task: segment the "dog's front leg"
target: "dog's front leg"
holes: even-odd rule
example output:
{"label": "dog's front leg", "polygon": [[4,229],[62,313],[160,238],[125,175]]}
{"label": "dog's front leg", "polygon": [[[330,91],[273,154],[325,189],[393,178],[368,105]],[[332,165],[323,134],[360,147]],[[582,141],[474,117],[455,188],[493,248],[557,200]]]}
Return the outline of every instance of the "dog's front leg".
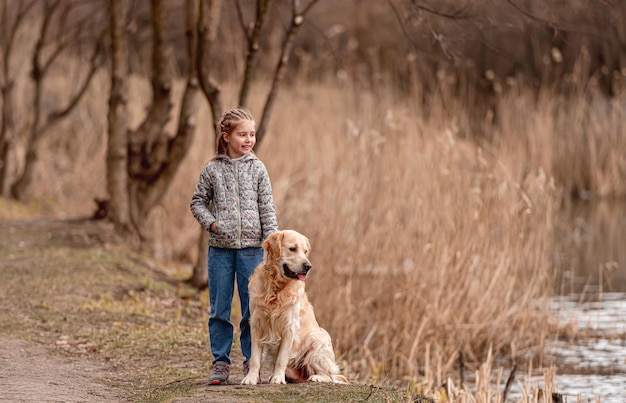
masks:
{"label": "dog's front leg", "polygon": [[273,374],[270,380],[270,383],[279,384],[286,384],[285,373],[291,354],[292,347],[298,333],[300,325],[300,320],[299,316],[300,308],[300,304],[296,303],[291,309],[291,313],[287,316],[291,319],[283,327],[284,331],[281,335],[279,348],[274,365]]}
{"label": "dog's front leg", "polygon": [[253,337],[251,347],[251,357],[249,361],[249,371],[247,375],[242,379],[241,384],[248,385],[255,385],[259,383],[260,378],[260,374],[261,360],[263,352],[263,347],[261,343]]}
{"label": "dog's front leg", "polygon": [[285,332],[288,333],[284,335],[281,340],[279,349],[274,365],[273,373],[270,379],[270,383],[275,384],[286,384],[285,372],[289,361],[293,339],[294,337],[292,332]]}

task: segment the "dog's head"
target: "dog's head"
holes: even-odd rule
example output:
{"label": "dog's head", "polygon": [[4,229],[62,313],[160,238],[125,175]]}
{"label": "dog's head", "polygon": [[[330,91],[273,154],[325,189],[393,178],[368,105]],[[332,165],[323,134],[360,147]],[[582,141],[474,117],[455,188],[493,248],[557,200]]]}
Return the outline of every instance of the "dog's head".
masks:
{"label": "dog's head", "polygon": [[274,266],[279,268],[280,272],[278,275],[292,279],[304,281],[312,267],[308,257],[311,248],[309,240],[304,235],[292,230],[284,230],[273,233],[264,241],[263,246],[265,250],[267,259],[271,262],[276,263]]}

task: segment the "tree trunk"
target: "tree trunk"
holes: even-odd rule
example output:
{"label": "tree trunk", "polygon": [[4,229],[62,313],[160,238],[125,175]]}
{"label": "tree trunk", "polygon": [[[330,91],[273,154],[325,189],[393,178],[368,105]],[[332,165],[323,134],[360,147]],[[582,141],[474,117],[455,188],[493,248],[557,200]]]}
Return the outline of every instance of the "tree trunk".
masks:
{"label": "tree trunk", "polygon": [[128,45],[124,30],[126,18],[123,0],[111,0],[111,19],[113,70],[109,117],[109,149],[107,157],[108,185],[110,200],[107,213],[112,221],[134,231],[139,236],[140,246],[145,251],[154,252],[150,215],[166,193],[192,143],[196,128],[200,89],[196,71],[198,0],[187,0],[188,12],[193,23],[188,26],[188,35],[190,66],[187,83],[180,108],[177,132],[173,135],[166,134],[164,127],[171,118],[173,78],[165,38],[163,0],[152,0],[151,5],[154,36],[153,49],[152,103],[145,119],[134,132],[128,130],[127,108],[128,90]]}
{"label": "tree trunk", "polygon": [[[217,127],[222,110],[222,106],[220,89],[210,80],[208,68],[212,55],[213,46],[217,37],[218,28],[222,4],[223,0],[201,0],[198,18],[196,20],[198,28],[198,35],[196,67],[196,73],[203,92],[209,103],[212,115],[214,125],[213,126],[215,138],[220,134]],[[208,283],[207,261],[209,233],[204,229],[200,227],[200,237],[198,243],[198,257],[191,278],[187,281],[191,284],[201,289],[206,287]],[[197,25],[192,21],[187,21],[190,24]]]}
{"label": "tree trunk", "polygon": [[154,184],[161,176],[167,162],[169,136],[163,129],[171,118],[172,102],[173,76],[169,70],[167,52],[165,41],[165,26],[162,0],[151,0],[151,7],[153,34],[152,67],[152,102],[146,117],[136,130],[130,132],[128,139],[128,170],[131,220],[140,239],[141,248],[149,252],[153,252],[154,237],[149,220],[149,214],[162,195],[155,197]]}
{"label": "tree trunk", "polygon": [[200,226],[200,236],[198,244],[198,255],[196,263],[194,267],[193,274],[191,278],[188,281],[191,285],[199,289],[205,289],[208,285],[208,251],[209,233],[204,228]]}
{"label": "tree trunk", "polygon": [[34,0],[27,4],[20,2],[16,13],[10,22],[8,2],[3,1],[0,6],[0,44],[2,55],[2,65],[0,71],[0,92],[2,96],[2,106],[0,130],[0,197],[11,198],[11,188],[15,174],[15,144],[17,136],[14,114],[14,104],[15,100],[13,95],[15,82],[12,76],[10,67],[14,49],[16,35],[25,18],[35,4]]}
{"label": "tree trunk", "polygon": [[200,2],[200,8],[198,20],[198,46],[197,69],[198,79],[203,92],[209,103],[213,119],[215,136],[219,135],[217,124],[223,111],[220,88],[210,79],[209,65],[213,56],[212,51],[217,36],[222,4],[224,0],[205,0]]}
{"label": "tree trunk", "polygon": [[2,122],[0,128],[0,196],[4,198],[10,198],[12,181],[15,167],[14,162],[15,127],[12,108],[13,106],[13,82],[5,84],[3,82],[2,95]]}
{"label": "tree trunk", "polygon": [[109,198],[107,213],[108,218],[117,226],[124,229],[128,229],[130,224],[130,202],[128,190],[128,179],[127,166],[128,162],[127,145],[127,135],[128,113],[127,109],[128,95],[128,40],[125,32],[126,10],[123,0],[110,0],[110,17],[112,76],[108,115],[109,126],[108,130],[107,169],[107,187]]}
{"label": "tree trunk", "polygon": [[[172,138],[164,129],[172,114],[172,102],[173,76],[165,40],[165,22],[163,6],[163,0],[151,0],[153,34],[152,74],[152,103],[145,119],[136,130],[130,133],[128,147],[129,162],[128,167],[131,220],[140,239],[142,249],[154,253],[154,237],[151,227],[149,217],[152,210],[159,203],[169,187],[177,170],[191,143],[196,126],[196,116],[198,108],[197,96],[199,88],[194,68],[193,75],[188,80],[180,111],[180,117],[177,132]],[[195,59],[194,55],[189,57]]]}

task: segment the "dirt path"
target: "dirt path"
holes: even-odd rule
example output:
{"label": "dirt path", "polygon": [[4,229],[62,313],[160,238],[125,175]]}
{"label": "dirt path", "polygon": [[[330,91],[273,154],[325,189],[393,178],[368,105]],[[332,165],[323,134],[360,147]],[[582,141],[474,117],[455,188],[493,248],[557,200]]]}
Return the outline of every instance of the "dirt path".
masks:
{"label": "dirt path", "polygon": [[[39,345],[21,340],[9,339],[0,339],[0,402],[80,402],[99,403],[126,402],[114,388],[106,386],[101,382],[111,375],[109,370],[89,361],[64,360],[55,356]],[[216,387],[206,386],[204,396],[174,398],[173,403],[192,403],[201,400],[216,403],[240,403],[252,401],[250,399],[237,397],[232,394],[245,388],[239,385],[241,377],[236,374],[230,378],[230,384]]]}
{"label": "dirt path", "polygon": [[[105,386],[102,382],[111,376],[110,370],[90,361],[80,360],[66,360],[59,358],[39,345],[21,340],[1,338],[0,343],[0,402],[59,402],[76,403],[80,402],[99,403],[126,402],[114,388]],[[238,385],[242,378],[240,374],[232,374],[228,385],[216,386],[202,385],[203,392],[193,397],[181,397],[173,399],[171,403],[192,403],[200,401],[209,401],[213,403],[242,403],[256,401],[256,399],[237,396],[238,393],[251,388]],[[257,389],[269,389],[270,385],[257,385]]]}
{"label": "dirt path", "polygon": [[235,345],[233,351],[230,384],[221,386],[207,386],[211,362],[205,325],[208,314],[208,297],[206,292],[191,288],[180,280],[181,274],[175,269],[137,253],[105,223],[85,220],[3,220],[0,210],[0,402],[112,402],[163,401],[173,403],[214,402],[218,403],[269,402],[356,402],[419,401],[406,396],[406,391],[363,384],[335,385],[312,383],[246,386],[239,385],[242,376],[240,348]]}
{"label": "dirt path", "polygon": [[22,340],[0,339],[0,401],[7,402],[112,402],[121,401],[115,392],[96,381],[105,370],[85,362],[68,362],[49,354],[45,348]]}
{"label": "dirt path", "polygon": [[[92,361],[78,360],[64,360],[47,351],[43,346],[21,340],[2,338],[0,342],[0,402],[55,402],[76,403],[81,402],[102,403],[126,402],[130,400],[124,398],[112,387],[107,387],[103,383],[111,374],[107,368],[100,367]],[[290,401],[290,396],[299,401],[310,392],[320,394],[319,388],[336,388],[336,385],[303,384],[282,386],[283,392],[291,390],[286,399],[275,386],[263,384],[252,387],[240,385],[241,374],[232,374],[228,385],[210,386],[201,381],[202,385],[194,396],[173,398],[170,403],[194,403],[199,401],[217,403],[240,403],[274,401]],[[248,396],[253,389],[261,394]],[[294,388],[300,388],[299,393],[294,392]]]}

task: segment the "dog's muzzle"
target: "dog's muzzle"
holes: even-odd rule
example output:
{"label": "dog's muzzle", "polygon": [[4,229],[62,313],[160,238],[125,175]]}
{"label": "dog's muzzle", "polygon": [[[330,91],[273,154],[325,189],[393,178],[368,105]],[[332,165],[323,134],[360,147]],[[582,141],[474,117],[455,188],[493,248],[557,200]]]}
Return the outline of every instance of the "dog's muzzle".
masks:
{"label": "dog's muzzle", "polygon": [[301,268],[302,269],[297,272],[291,271],[287,264],[284,264],[283,267],[284,272],[287,277],[298,280],[305,281],[308,273],[311,269],[312,267],[310,263],[306,262],[302,264]]}

